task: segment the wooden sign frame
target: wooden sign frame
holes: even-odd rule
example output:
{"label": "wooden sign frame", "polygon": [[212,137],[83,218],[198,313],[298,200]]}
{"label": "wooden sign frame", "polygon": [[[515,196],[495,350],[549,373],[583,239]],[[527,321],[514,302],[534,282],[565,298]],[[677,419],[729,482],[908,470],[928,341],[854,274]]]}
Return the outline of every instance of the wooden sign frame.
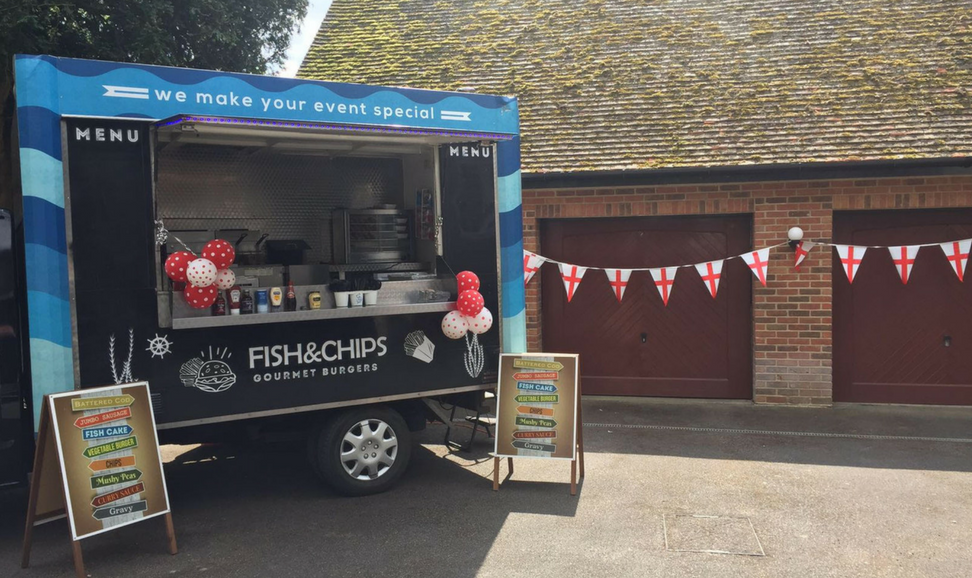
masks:
{"label": "wooden sign frame", "polygon": [[509,480],[514,473],[513,456],[499,453],[499,448],[502,400],[503,358],[508,357],[516,358],[547,357],[573,357],[575,365],[574,415],[573,434],[573,457],[519,456],[534,459],[566,459],[571,462],[570,485],[570,496],[577,496],[578,470],[579,466],[579,478],[584,478],[585,474],[584,461],[582,409],[582,390],[580,374],[580,360],[578,354],[534,353],[524,353],[522,354],[502,354],[500,361],[499,381],[497,387],[497,421],[495,433],[496,441],[493,454],[494,461],[493,478],[493,491],[498,491],[500,486],[500,466],[502,457],[506,457],[509,471],[505,479]]}
{"label": "wooden sign frame", "polygon": [[[26,521],[22,554],[21,567],[28,568],[34,527],[57,519],[68,518],[74,567],[78,578],[86,578],[80,540],[158,516],[164,516],[168,552],[173,555],[178,553],[176,538],[162,465],[154,416],[151,407],[151,399],[147,381],[99,388],[78,390],[57,394],[45,395],[40,415]],[[128,390],[134,387],[144,387],[144,398],[147,402],[151,432],[165,504],[161,511],[96,531],[79,534],[73,512],[67,472],[63,452],[63,444],[56,421],[55,399],[65,397],[84,399],[81,395],[103,393],[110,395],[120,389]],[[80,417],[80,413],[66,417]],[[140,435],[147,436],[148,432],[143,431]]]}

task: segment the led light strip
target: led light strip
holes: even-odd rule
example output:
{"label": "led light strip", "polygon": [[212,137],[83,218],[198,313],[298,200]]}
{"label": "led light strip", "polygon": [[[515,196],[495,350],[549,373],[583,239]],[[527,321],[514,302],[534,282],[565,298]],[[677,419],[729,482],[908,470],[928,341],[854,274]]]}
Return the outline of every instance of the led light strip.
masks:
{"label": "led light strip", "polygon": [[358,125],[349,125],[316,123],[216,117],[185,116],[171,121],[158,123],[158,127],[166,127],[186,123],[204,123],[213,124],[308,129],[345,132],[356,132],[376,134],[399,134],[406,135],[458,137],[491,140],[513,140],[513,135],[493,133],[480,133],[461,131],[381,127],[374,127]]}

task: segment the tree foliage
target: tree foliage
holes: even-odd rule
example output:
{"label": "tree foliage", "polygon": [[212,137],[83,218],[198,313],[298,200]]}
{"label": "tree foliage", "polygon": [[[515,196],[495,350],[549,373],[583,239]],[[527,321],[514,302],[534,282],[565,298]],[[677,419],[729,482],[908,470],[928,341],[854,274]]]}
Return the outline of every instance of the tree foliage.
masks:
{"label": "tree foliage", "polygon": [[294,30],[306,13],[307,0],[151,0],[126,1],[84,0],[73,2],[34,0],[3,0],[8,6],[0,9],[0,57],[8,67],[14,53],[40,53],[53,55],[258,73],[266,72],[269,66],[281,62]]}

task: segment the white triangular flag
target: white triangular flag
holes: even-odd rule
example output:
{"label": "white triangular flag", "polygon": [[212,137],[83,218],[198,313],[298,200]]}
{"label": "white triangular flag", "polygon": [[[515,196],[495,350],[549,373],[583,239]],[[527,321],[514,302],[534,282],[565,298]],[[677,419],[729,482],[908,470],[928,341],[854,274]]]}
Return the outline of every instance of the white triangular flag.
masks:
{"label": "white triangular flag", "polygon": [[810,241],[800,241],[795,248],[795,259],[794,268],[799,271],[799,267],[808,255],[811,250],[818,244]]}
{"label": "white triangular flag", "polygon": [[845,245],[839,245],[835,244],[834,246],[836,249],[844,271],[851,284],[858,271],[864,255],[868,247],[861,246]]}
{"label": "white triangular flag", "polygon": [[524,250],[524,284],[526,285],[532,278],[546,260],[545,258],[529,251]]}
{"label": "white triangular flag", "polygon": [[585,273],[587,268],[569,264],[561,263],[559,265],[565,288],[567,292],[567,300],[570,302]]}
{"label": "white triangular flag", "polygon": [[723,267],[724,260],[718,260],[694,265],[701,277],[712,297],[716,298]]}
{"label": "white triangular flag", "polygon": [[667,267],[661,268],[649,269],[649,272],[656,287],[662,299],[665,306],[666,306],[671,295],[671,291],[678,267]]}
{"label": "white triangular flag", "polygon": [[768,263],[770,248],[766,248],[759,250],[744,254],[741,257],[764,287],[766,286],[766,280]]}
{"label": "white triangular flag", "polygon": [[631,274],[633,270],[627,269],[605,269],[609,284],[619,303],[621,302]]}
{"label": "white triangular flag", "polygon": [[939,244],[945,254],[950,266],[957,275],[960,281],[964,281],[964,273],[968,262],[970,251],[972,247],[972,239],[967,239]]}
{"label": "white triangular flag", "polygon": [[907,284],[911,274],[915,261],[920,246],[896,246],[894,247],[888,247],[890,254],[901,279],[903,284]]}

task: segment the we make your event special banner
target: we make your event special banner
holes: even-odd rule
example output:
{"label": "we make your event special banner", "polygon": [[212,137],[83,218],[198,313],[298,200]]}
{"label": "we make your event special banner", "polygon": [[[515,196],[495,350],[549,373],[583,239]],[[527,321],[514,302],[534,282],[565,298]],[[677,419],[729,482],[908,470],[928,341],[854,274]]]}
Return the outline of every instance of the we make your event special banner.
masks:
{"label": "we make your event special banner", "polygon": [[500,362],[500,373],[497,394],[497,417],[495,455],[502,457],[530,457],[564,459],[575,459],[578,368],[578,355],[530,353],[526,354],[502,354]]}
{"label": "we make your event special banner", "polygon": [[66,491],[67,507],[75,540],[146,519],[169,511],[169,507],[147,382],[135,384],[84,390],[50,396],[52,417],[61,458],[62,480]]}

